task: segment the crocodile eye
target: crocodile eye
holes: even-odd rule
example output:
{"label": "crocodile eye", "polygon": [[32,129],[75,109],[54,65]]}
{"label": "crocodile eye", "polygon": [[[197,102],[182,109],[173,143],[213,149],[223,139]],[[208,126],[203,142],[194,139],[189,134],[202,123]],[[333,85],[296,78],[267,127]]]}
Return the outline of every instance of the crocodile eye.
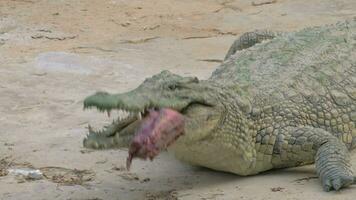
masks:
{"label": "crocodile eye", "polygon": [[167,87],[171,90],[176,90],[178,88],[177,85],[170,85]]}

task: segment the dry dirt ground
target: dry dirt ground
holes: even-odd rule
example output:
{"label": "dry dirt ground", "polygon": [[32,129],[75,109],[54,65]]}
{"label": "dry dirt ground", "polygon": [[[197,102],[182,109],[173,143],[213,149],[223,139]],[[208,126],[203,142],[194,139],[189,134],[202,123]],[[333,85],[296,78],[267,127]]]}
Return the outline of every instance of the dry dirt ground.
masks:
{"label": "dry dirt ground", "polygon": [[[262,0],[258,1],[240,0],[150,0],[0,0],[0,178],[0,199],[64,199],[68,200],[197,199],[356,199],[356,187],[337,192],[324,193],[315,175],[313,166],[292,169],[273,171],[250,177],[244,177],[187,166],[177,161],[171,156],[164,153],[154,162],[135,161],[129,173],[123,168],[127,154],[126,150],[108,151],[90,151],[82,148],[82,140],[86,133],[88,123],[98,125],[107,120],[104,115],[82,110],[82,99],[98,90],[121,92],[134,88],[147,77],[166,69],[182,75],[195,75],[202,79],[207,78],[224,56],[233,40],[244,32],[256,29],[268,29],[278,31],[298,30],[308,26],[328,24],[356,16],[356,0]],[[20,169],[40,169],[44,177],[21,177],[14,172]],[[356,156],[353,157],[354,170],[356,165]]]}

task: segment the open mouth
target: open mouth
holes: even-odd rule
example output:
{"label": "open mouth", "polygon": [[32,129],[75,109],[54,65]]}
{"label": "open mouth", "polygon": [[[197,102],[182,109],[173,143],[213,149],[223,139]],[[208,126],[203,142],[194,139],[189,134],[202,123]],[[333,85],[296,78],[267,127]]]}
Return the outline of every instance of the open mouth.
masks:
{"label": "open mouth", "polygon": [[184,116],[178,112],[168,108],[163,108],[161,109],[148,111],[148,114],[144,118],[131,143],[129,149],[129,154],[126,165],[128,170],[129,169],[133,158],[137,157],[143,159],[149,158],[151,160],[158,155],[161,151],[165,149],[184,133]]}
{"label": "open mouth", "polygon": [[[109,148],[112,146],[124,146],[119,142],[129,144],[129,153],[126,164],[128,170],[130,168],[133,158],[140,158],[145,160],[148,158],[151,160],[158,155],[161,151],[166,149],[170,145],[184,133],[184,117],[181,113],[170,108],[152,108],[137,112],[123,111],[126,113],[126,117],[120,118],[112,123],[111,125],[107,126],[101,131],[95,131],[89,126],[89,134],[83,142],[85,147],[90,147],[99,149],[102,148]],[[99,109],[100,112],[107,112],[109,117],[111,109]]]}
{"label": "open mouth", "polygon": [[198,100],[188,96],[183,96],[161,97],[156,94],[151,97],[147,97],[144,92],[131,92],[119,94],[111,94],[104,92],[98,92],[88,97],[84,101],[84,109],[89,109],[93,108],[110,116],[112,110],[118,111],[126,113],[124,117],[120,117],[100,131],[96,131],[89,127],[89,133],[83,142],[85,148],[101,149],[129,147],[129,155],[127,161],[127,167],[129,168],[133,158],[152,159],[174,142],[182,135],[186,127],[185,120],[197,117],[202,118],[200,112],[194,112],[200,109],[213,106],[202,100]]}

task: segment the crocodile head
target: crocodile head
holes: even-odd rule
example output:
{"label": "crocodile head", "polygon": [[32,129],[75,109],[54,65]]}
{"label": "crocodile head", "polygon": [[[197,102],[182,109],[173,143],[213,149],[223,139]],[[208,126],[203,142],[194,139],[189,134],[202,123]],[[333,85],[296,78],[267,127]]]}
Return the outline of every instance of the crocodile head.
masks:
{"label": "crocodile head", "polygon": [[210,87],[207,81],[200,81],[194,77],[183,77],[166,71],[147,79],[135,89],[125,93],[115,94],[111,94],[104,92],[98,92],[88,97],[84,101],[84,108],[95,108],[99,111],[109,113],[114,110],[120,110],[128,113],[127,117],[115,120],[111,125],[107,126],[101,131],[95,131],[89,127],[89,133],[83,142],[84,147],[91,148],[100,149],[128,147],[133,138],[135,133],[151,110],[169,109],[180,113],[184,118],[184,135],[179,138],[175,143],[182,144],[192,144],[209,135],[215,127],[219,120],[222,112],[214,91],[214,87]]}

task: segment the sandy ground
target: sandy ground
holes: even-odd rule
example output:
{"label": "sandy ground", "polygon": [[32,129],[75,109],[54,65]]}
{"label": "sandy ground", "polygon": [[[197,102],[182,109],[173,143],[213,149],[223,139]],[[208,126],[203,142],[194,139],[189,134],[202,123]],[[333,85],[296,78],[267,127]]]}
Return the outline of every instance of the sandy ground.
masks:
{"label": "sandy ground", "polygon": [[[283,0],[271,1],[195,0],[149,0],[0,0],[0,153],[0,199],[60,199],[75,200],[188,199],[356,199],[356,187],[337,192],[324,193],[315,175],[313,166],[283,170],[273,171],[250,177],[244,177],[187,166],[177,161],[170,155],[163,153],[153,162],[134,161],[131,172],[126,172],[123,168],[127,154],[126,150],[108,151],[89,151],[82,148],[82,140],[86,133],[88,123],[99,125],[107,120],[104,115],[93,112],[82,112],[82,99],[98,90],[105,90],[111,92],[121,92],[134,88],[147,77],[165,69],[183,75],[195,75],[202,79],[207,78],[218,64],[235,38],[245,32],[257,29],[267,29],[279,31],[291,31],[314,25],[328,24],[356,16],[356,0]],[[38,181],[8,173],[7,169],[29,169],[40,169],[46,176]],[[356,156],[353,156],[354,170],[356,165]]]}

